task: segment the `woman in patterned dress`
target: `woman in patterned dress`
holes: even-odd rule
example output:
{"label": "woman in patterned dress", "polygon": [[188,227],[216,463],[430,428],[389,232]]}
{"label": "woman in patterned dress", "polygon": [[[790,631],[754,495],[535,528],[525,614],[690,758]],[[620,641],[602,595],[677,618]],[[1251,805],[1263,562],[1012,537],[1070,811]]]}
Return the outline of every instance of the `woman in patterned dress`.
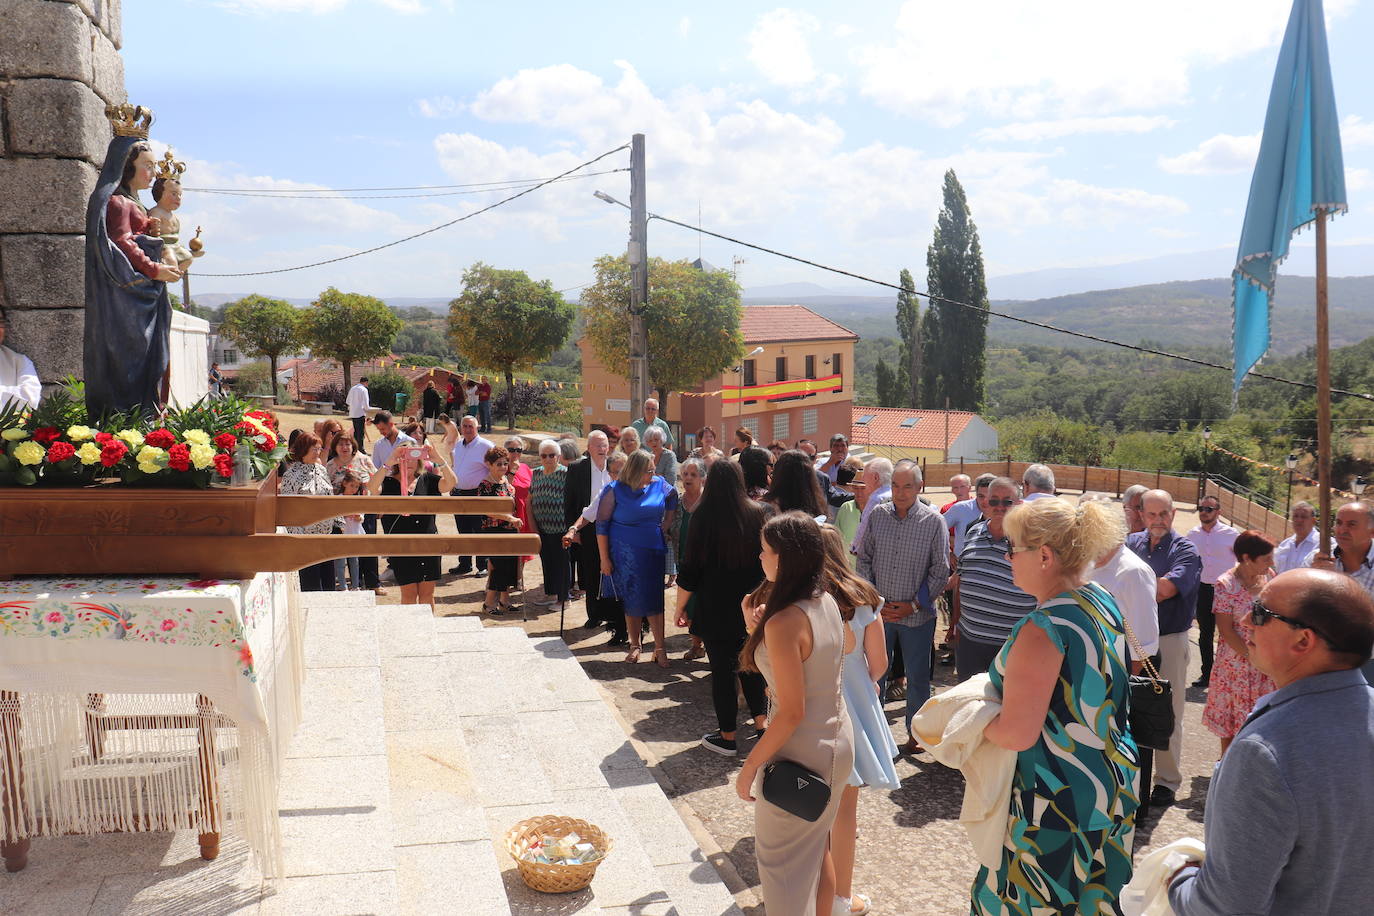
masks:
{"label": "woman in patterned dress", "polygon": [[[488,558],[488,575],[482,610],[496,617],[511,610],[510,593],[517,581],[517,556],[494,556]],[[507,496],[514,504],[515,487],[507,478],[511,457],[503,447],[493,447],[483,456],[489,475],[478,483],[476,496]],[[521,517],[513,513],[483,516],[481,523],[482,533],[513,534],[519,532],[522,521]]]}
{"label": "woman in patterned dress", "polygon": [[1248,619],[1250,606],[1273,575],[1274,561],[1274,543],[1258,530],[1248,530],[1237,536],[1232,548],[1238,561],[1236,566],[1219,576],[1215,588],[1214,610],[1219,640],[1203,720],[1204,725],[1220,738],[1223,756],[1260,697],[1276,689],[1275,683],[1250,663],[1247,642],[1251,629]]}
{"label": "woman in patterned dress", "polygon": [[535,531],[540,537],[540,556],[543,575],[543,597],[539,603],[565,606],[568,599],[569,574],[570,568],[568,552],[562,540],[567,528],[564,506],[564,498],[567,470],[560,463],[560,447],[553,439],[544,439],[538,449],[540,465],[533,473],[529,487],[529,497],[527,503],[527,530]]}
{"label": "woman in patterned dress", "polygon": [[[312,433],[302,431],[291,443],[279,485],[280,494],[333,495],[334,488],[321,457],[322,447],[320,439]],[[336,588],[333,560],[328,560],[302,568],[298,573],[301,591],[332,591]],[[287,532],[291,534],[329,534],[338,520],[331,518],[303,526],[287,526]]]}
{"label": "woman in patterned dress", "polygon": [[1095,501],[1076,507],[1060,498],[1046,498],[1015,507],[1003,522],[1012,544],[1011,559],[1014,584],[1037,599],[1038,606],[1016,625],[988,675],[1003,697],[1001,713],[984,728],[985,739],[1017,753],[1009,815],[1000,864],[996,871],[981,867],[972,888],[971,913],[975,916],[1028,916],[1045,913],[1120,914],[1118,898],[1133,869],[1127,841],[1135,823],[1138,752],[1127,731],[1128,674],[1122,617],[1111,595],[1098,585],[1084,583],[1093,561],[1121,540],[1122,515]]}

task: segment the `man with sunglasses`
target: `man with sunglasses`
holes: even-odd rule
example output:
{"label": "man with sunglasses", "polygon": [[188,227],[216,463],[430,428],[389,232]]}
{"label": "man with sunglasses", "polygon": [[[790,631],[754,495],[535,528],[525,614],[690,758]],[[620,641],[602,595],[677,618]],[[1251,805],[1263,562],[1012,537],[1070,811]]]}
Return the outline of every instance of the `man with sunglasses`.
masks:
{"label": "man with sunglasses", "polygon": [[1278,689],[1261,698],[1220,762],[1209,787],[1205,817],[1206,860],[1180,869],[1170,878],[1169,901],[1177,916],[1220,916],[1224,914],[1351,914],[1369,911],[1374,895],[1374,869],[1369,868],[1369,850],[1374,847],[1374,795],[1365,790],[1374,774],[1374,691],[1357,669],[1374,650],[1374,600],[1353,578],[1330,570],[1300,569],[1278,575],[1264,588],[1249,614],[1253,628],[1246,645],[1251,663],[1274,680]]}
{"label": "man with sunglasses", "polygon": [[1201,662],[1201,676],[1190,685],[1195,688],[1207,688],[1213,665],[1216,631],[1215,618],[1212,611],[1215,585],[1219,576],[1234,566],[1236,559],[1232,549],[1240,531],[1220,520],[1220,502],[1215,496],[1203,496],[1197,507],[1200,523],[1185,535],[1198,551],[1202,561],[1202,571],[1198,592],[1196,616],[1199,632],[1198,638]]}
{"label": "man with sunglasses", "polygon": [[1339,508],[1336,513],[1333,536],[1336,546],[1330,558],[1320,558],[1315,547],[1308,556],[1306,565],[1319,568],[1336,570],[1349,576],[1368,592],[1374,595],[1374,503],[1363,501],[1354,501]]}
{"label": "man with sunglasses", "polygon": [[1186,682],[1190,652],[1189,637],[1194,617],[1202,564],[1196,549],[1191,542],[1172,531],[1175,512],[1171,496],[1166,490],[1147,490],[1140,499],[1145,530],[1128,536],[1126,545],[1150,566],[1156,577],[1156,597],[1159,626],[1160,672],[1172,685],[1172,703],[1176,722],[1169,748],[1155,753],[1154,786],[1148,798],[1150,807],[1166,807],[1173,804],[1183,779],[1181,768],[1185,695],[1182,685]]}

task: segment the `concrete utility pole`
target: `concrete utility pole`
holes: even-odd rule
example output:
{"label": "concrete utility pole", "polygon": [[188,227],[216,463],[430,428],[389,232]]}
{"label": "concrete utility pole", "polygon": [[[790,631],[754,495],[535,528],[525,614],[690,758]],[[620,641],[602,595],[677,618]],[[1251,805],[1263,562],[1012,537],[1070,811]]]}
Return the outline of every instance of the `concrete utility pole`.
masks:
{"label": "concrete utility pole", "polygon": [[628,258],[631,274],[630,307],[630,341],[631,419],[642,417],[644,401],[649,397],[648,348],[644,311],[648,297],[647,220],[645,156],[644,134],[633,134],[631,147],[630,236],[628,250]]}

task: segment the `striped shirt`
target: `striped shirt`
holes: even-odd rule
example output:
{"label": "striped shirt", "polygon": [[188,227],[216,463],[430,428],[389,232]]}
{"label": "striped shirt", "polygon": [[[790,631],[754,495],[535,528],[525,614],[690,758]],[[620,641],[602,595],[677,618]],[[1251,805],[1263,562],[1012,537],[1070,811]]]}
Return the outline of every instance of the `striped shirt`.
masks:
{"label": "striped shirt", "polygon": [[564,496],[567,474],[565,467],[558,466],[553,473],[546,473],[540,468],[533,473],[529,491],[529,512],[534,521],[538,532],[544,534],[560,534],[566,529],[566,521],[564,511]]}
{"label": "striped shirt", "polygon": [[963,550],[959,556],[959,635],[981,643],[1000,644],[1006,640],[1017,623],[1037,606],[1036,599],[1019,589],[1013,582],[1009,557],[1010,543],[1007,537],[996,538],[991,535],[988,523],[984,521],[972,525],[965,536]]}

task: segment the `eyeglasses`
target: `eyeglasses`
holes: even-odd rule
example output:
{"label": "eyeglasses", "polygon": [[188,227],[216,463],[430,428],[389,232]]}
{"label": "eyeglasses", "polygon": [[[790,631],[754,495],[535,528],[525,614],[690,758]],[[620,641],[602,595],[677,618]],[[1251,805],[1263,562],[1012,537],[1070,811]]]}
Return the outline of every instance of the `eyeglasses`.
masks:
{"label": "eyeglasses", "polygon": [[1198,506],[1198,513],[1214,513],[1219,511],[1219,506]]}
{"label": "eyeglasses", "polygon": [[518,447],[507,447],[506,451],[510,453],[519,454],[523,452],[522,448]]}
{"label": "eyeglasses", "polygon": [[1009,553],[1013,555],[1015,554],[1036,551],[1040,548],[1036,546],[1028,546],[1016,547],[1014,546],[1010,548]]}
{"label": "eyeglasses", "polygon": [[989,507],[1009,507],[1014,506],[1016,501],[1010,498],[1001,499],[987,498],[986,502]]}
{"label": "eyeglasses", "polygon": [[1315,626],[1305,622],[1276,613],[1262,604],[1260,600],[1256,599],[1252,603],[1250,613],[1251,620],[1256,627],[1264,626],[1270,618],[1276,619],[1284,622],[1297,629],[1309,629],[1316,633],[1334,649],[1335,643],[1332,638]]}

